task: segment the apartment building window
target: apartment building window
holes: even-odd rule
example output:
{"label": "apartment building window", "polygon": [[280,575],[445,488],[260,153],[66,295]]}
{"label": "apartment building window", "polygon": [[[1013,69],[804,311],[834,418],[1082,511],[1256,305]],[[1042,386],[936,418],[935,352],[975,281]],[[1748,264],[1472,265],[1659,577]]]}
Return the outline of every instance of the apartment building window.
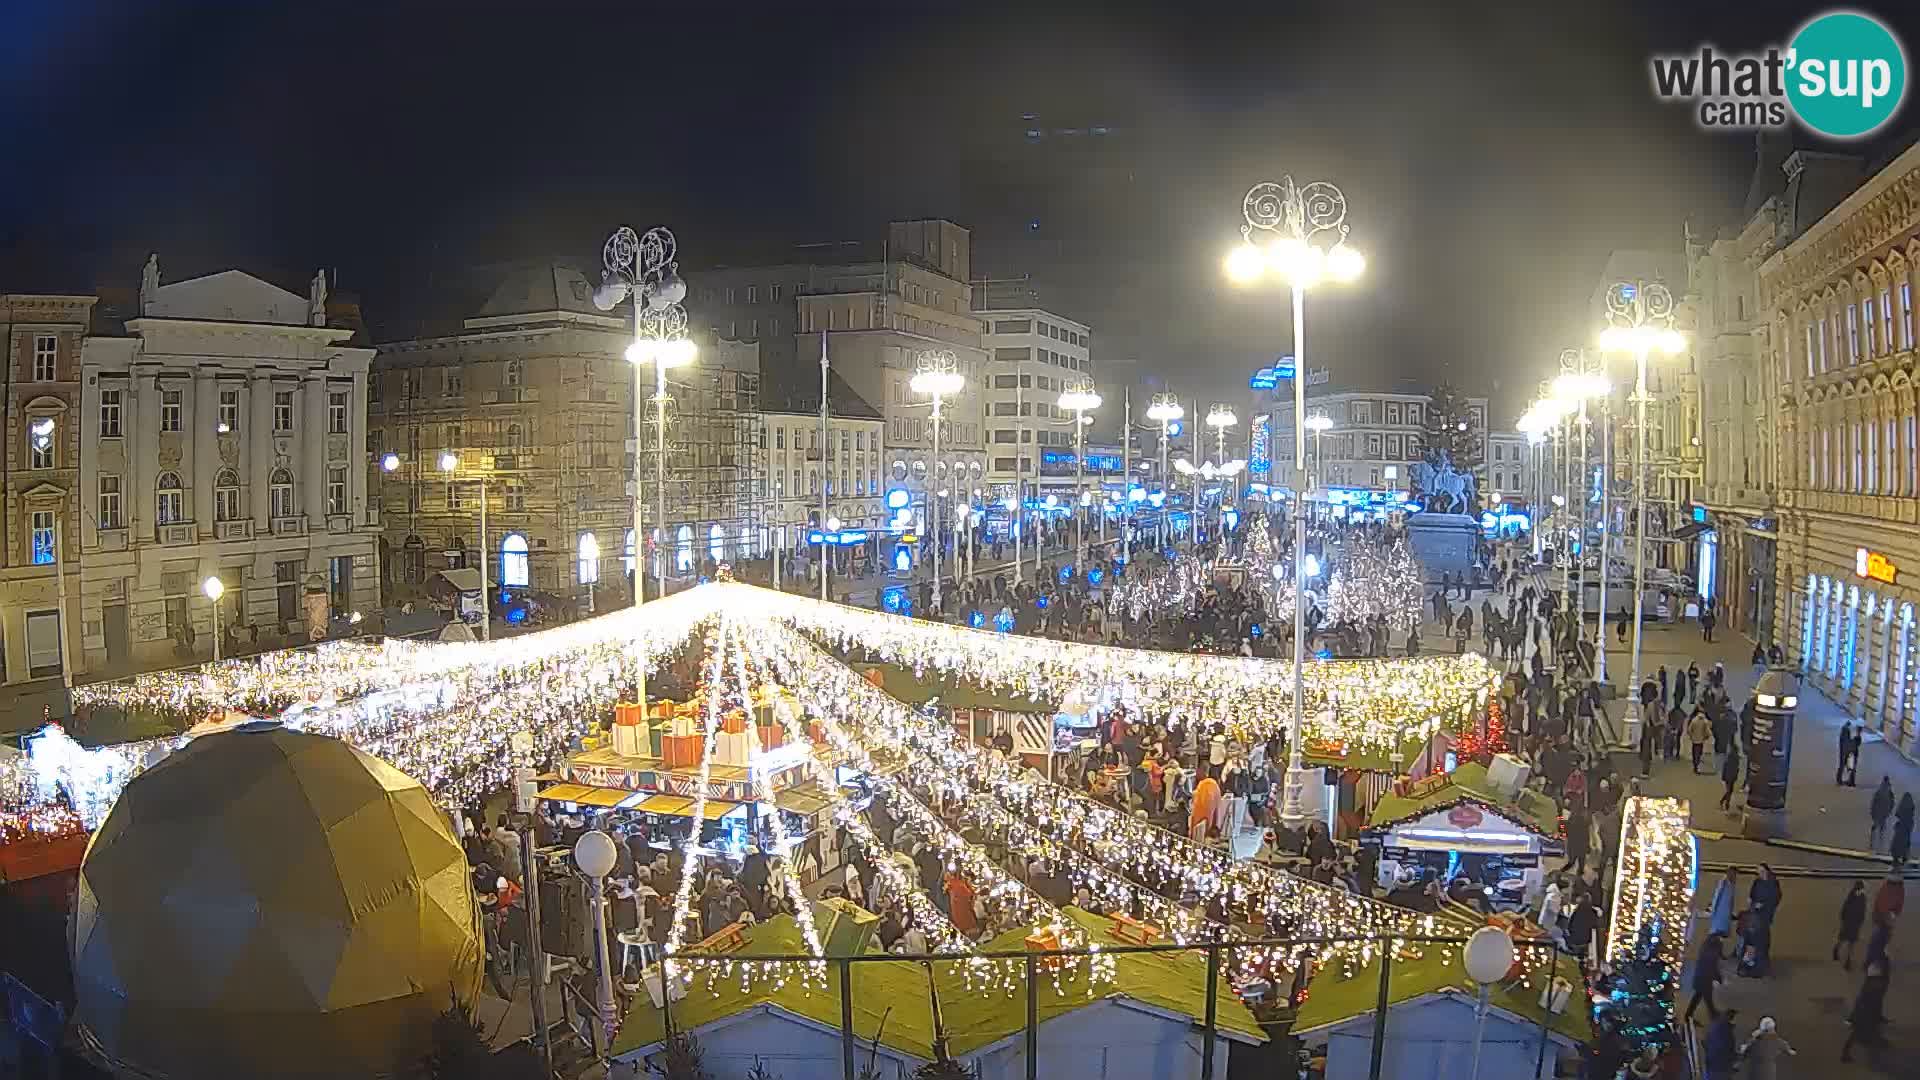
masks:
{"label": "apartment building window", "polygon": [[789,489],[794,495],[798,495],[800,491],[800,471],[796,468],[791,471],[791,481]]}
{"label": "apartment building window", "polygon": [[1879,295],[1879,303],[1882,316],[1882,324],[1879,333],[1882,353],[1892,352],[1901,346],[1895,331],[1895,318],[1890,288],[1883,288]]}
{"label": "apartment building window", "polygon": [[1900,287],[1900,319],[1903,349],[1913,349],[1915,341],[1915,325],[1911,283],[1902,283]]}
{"label": "apartment building window", "polygon": [[277,618],[281,624],[288,624],[300,619],[300,597],[302,590],[301,579],[304,575],[304,560],[276,561],[275,571]]}
{"label": "apartment building window", "polygon": [[1859,315],[1858,308],[1852,304],[1848,304],[1846,308],[1847,342],[1847,360],[1850,365],[1858,363],[1860,358],[1859,343]]}
{"label": "apartment building window", "polygon": [[724,298],[726,304],[731,305],[736,303],[736,289],[730,286],[725,289]]}
{"label": "apartment building window", "polygon": [[758,286],[749,284],[746,288],[746,303],[751,304],[758,303]]}
{"label": "apartment building window", "polygon": [[782,299],[783,285],[776,283],[770,285],[769,289],[770,299],[771,302],[778,302]]}
{"label": "apartment building window", "polygon": [[348,513],[348,498],[347,469],[342,466],[329,466],[327,474],[327,513],[332,516],[342,516]]}
{"label": "apartment building window", "polygon": [[445,441],[443,445],[450,449],[458,449],[463,445],[462,440],[463,430],[460,423],[450,423],[445,426]]}
{"label": "apartment building window", "polygon": [[786,445],[785,436],[786,432],[784,428],[774,428],[774,449],[784,450]]}
{"label": "apartment building window", "polygon": [[102,475],[99,479],[97,510],[98,528],[105,530],[123,528],[121,480],[119,476]]}
{"label": "apartment building window", "polygon": [[332,434],[348,434],[348,418],[349,392],[331,392],[328,396],[328,431]]}
{"label": "apartment building window", "polygon": [[239,428],[239,390],[220,390],[218,396],[218,421],[217,432],[222,434],[236,432]]}
{"label": "apartment building window", "polygon": [[273,426],[275,432],[288,432],[293,429],[294,413],[294,394],[290,391],[279,391],[274,394],[273,415]]}
{"label": "apartment building window", "polygon": [[55,421],[50,417],[33,417],[28,424],[29,467],[36,470],[56,468],[56,454]]}
{"label": "apartment building window", "polygon": [[180,432],[182,424],[182,390],[163,390],[161,394],[160,427],[161,432]]}
{"label": "apartment building window", "polygon": [[865,431],[858,431],[854,433],[854,442],[856,450],[864,450],[866,447],[865,443],[866,435]]}
{"label": "apartment building window", "polygon": [[417,370],[408,370],[403,375],[403,399],[408,400],[418,399],[421,395],[421,376]]}
{"label": "apartment building window", "polygon": [[378,405],[383,401],[382,380],[377,372],[369,375],[368,382],[368,398],[370,405]]}
{"label": "apartment building window", "polygon": [[100,438],[120,438],[122,433],[122,391],[117,389],[102,389],[100,393]]}
{"label": "apartment building window", "polygon": [[1815,361],[1816,356],[1815,333],[1815,325],[1810,321],[1805,328],[1805,356],[1807,376],[1811,377],[1816,374]]}
{"label": "apartment building window", "polygon": [[156,487],[156,521],[162,525],[173,524],[185,520],[184,509],[184,494],[177,474],[169,471],[160,474]]}
{"label": "apartment building window", "polygon": [[443,396],[449,398],[456,398],[462,396],[464,392],[464,374],[461,368],[455,367],[448,367],[443,370]]}
{"label": "apartment building window", "polygon": [[505,485],[503,501],[505,509],[509,511],[524,511],[526,507],[525,500],[525,488],[521,483],[513,482]]}
{"label": "apartment building window", "polygon": [[57,337],[53,335],[35,335],[33,342],[33,356],[32,360],[33,382],[51,382],[57,380]]}
{"label": "apartment building window", "polygon": [[522,361],[513,360],[506,363],[504,371],[504,385],[509,388],[519,388],[524,382],[524,366]]}
{"label": "apartment building window", "polygon": [[220,523],[240,520],[240,490],[238,484],[237,474],[231,469],[223,469],[215,476],[215,520]]}
{"label": "apartment building window", "polygon": [[30,516],[30,539],[31,561],[35,566],[55,563],[55,515],[53,511],[33,511]]}
{"label": "apartment building window", "polygon": [[277,519],[292,518],[295,514],[293,476],[287,468],[276,468],[270,476],[270,512],[272,517]]}
{"label": "apartment building window", "polygon": [[463,500],[460,487],[450,482],[446,488],[446,505],[449,510],[459,510],[463,508]]}

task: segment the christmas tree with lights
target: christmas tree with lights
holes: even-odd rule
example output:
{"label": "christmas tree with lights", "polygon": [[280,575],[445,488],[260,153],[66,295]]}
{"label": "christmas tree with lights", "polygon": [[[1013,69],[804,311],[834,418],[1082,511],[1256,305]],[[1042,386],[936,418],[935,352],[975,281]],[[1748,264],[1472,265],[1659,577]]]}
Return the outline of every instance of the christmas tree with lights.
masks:
{"label": "christmas tree with lights", "polygon": [[1329,619],[1332,623],[1351,622],[1364,626],[1383,616],[1391,630],[1404,635],[1419,623],[1424,599],[1418,568],[1404,534],[1400,534],[1383,546],[1355,538],[1343,545],[1328,585]]}
{"label": "christmas tree with lights", "polygon": [[1595,1008],[1596,1026],[1606,1026],[1616,1033],[1631,1057],[1650,1045],[1663,1054],[1674,1040],[1674,1010],[1677,975],[1658,952],[1654,921],[1642,926],[1631,955],[1599,982]]}

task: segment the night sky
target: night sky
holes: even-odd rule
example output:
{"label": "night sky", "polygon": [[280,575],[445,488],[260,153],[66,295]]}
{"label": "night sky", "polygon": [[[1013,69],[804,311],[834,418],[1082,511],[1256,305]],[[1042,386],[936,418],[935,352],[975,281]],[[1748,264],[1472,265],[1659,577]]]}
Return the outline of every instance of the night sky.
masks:
{"label": "night sky", "polygon": [[[1220,273],[1248,185],[1285,174],[1340,183],[1370,272],[1358,286],[1310,299],[1308,355],[1344,389],[1447,379],[1495,397],[1504,423],[1560,348],[1589,333],[1587,303],[1610,248],[1677,247],[1685,219],[1705,228],[1735,217],[1751,171],[1751,136],[1702,134],[1685,107],[1654,102],[1645,69],[1650,51],[1776,43],[1824,5],[1602,3],[1129,5],[1093,16],[1036,14],[1044,5],[805,4],[155,3],[13,0],[0,26],[0,288],[65,290],[134,283],[146,251],[158,250],[168,280],[237,265],[301,290],[315,266],[334,267],[380,337],[407,332],[466,268],[495,260],[560,254],[596,266],[599,242],[616,223],[672,226],[686,267],[747,260],[804,240],[878,240],[889,217],[945,216],[974,229],[975,276],[1031,275],[1042,302],[1095,326],[1096,363],[1204,397],[1220,396],[1290,344],[1285,292],[1239,293]],[[1920,125],[1910,97],[1895,129]],[[1864,147],[1876,157],[1898,134]]]}

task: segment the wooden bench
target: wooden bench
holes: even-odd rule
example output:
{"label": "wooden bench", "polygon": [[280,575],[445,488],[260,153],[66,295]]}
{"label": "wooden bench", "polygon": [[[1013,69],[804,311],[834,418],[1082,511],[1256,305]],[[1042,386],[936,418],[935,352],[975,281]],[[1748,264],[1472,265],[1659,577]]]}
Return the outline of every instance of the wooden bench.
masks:
{"label": "wooden bench", "polygon": [[1138,920],[1122,914],[1112,915],[1111,935],[1116,939],[1130,944],[1143,945],[1153,944],[1164,936],[1164,931],[1158,926]]}
{"label": "wooden bench", "polygon": [[744,932],[746,928],[744,924],[736,922],[728,925],[694,945],[693,949],[716,954],[725,954],[740,950],[748,943]]}

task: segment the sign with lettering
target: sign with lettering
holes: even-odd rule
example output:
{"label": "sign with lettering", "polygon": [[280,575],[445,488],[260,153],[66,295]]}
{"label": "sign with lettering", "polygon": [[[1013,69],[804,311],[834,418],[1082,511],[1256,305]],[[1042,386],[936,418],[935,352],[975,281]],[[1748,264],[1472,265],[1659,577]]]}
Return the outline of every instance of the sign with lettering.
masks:
{"label": "sign with lettering", "polygon": [[1455,807],[1448,813],[1447,819],[1453,826],[1462,830],[1469,830],[1481,825],[1485,817],[1479,809],[1463,804]]}
{"label": "sign with lettering", "polygon": [[1889,584],[1895,583],[1899,567],[1883,553],[1859,547],[1856,551],[1856,574],[1861,577]]}

